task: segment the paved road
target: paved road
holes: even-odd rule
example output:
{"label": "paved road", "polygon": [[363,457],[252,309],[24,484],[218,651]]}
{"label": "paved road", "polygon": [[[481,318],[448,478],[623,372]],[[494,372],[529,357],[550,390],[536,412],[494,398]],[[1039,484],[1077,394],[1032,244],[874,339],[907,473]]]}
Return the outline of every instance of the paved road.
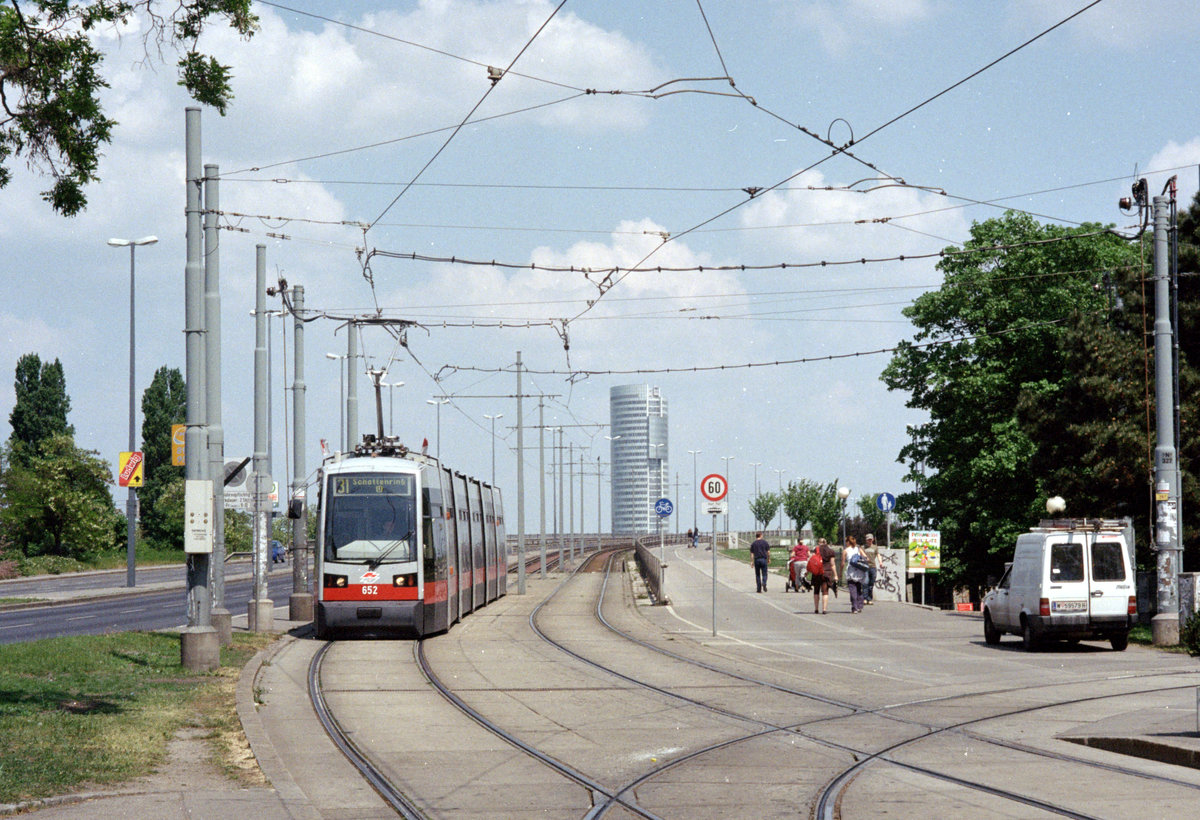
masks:
{"label": "paved road", "polygon": [[[0,609],[0,644],[4,644],[67,635],[98,634],[111,631],[167,629],[186,625],[185,570],[178,566],[139,571],[139,592],[124,588],[124,572],[116,581],[111,573],[92,573],[8,582],[0,587],[0,597],[53,598],[56,604]],[[230,574],[226,582],[226,607],[235,615],[245,615],[252,592],[252,580],[245,576],[249,566],[236,567],[239,577]],[[286,603],[292,588],[290,566],[283,569],[277,568],[268,580],[268,593],[276,603]]]}

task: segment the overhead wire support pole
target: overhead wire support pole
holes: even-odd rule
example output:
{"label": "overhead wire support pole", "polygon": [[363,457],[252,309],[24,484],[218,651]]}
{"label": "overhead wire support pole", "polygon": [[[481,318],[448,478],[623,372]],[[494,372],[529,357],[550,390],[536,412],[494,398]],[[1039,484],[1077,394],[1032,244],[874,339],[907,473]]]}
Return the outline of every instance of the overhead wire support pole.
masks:
{"label": "overhead wire support pole", "polygon": [[526,591],[525,541],[525,514],[524,457],[524,427],[522,397],[522,383],[521,374],[522,366],[521,351],[516,351],[516,358],[517,446],[517,512],[518,534],[518,594],[524,595]]}
{"label": "overhead wire support pole", "polygon": [[207,163],[204,167],[204,234],[205,370],[208,474],[213,480],[213,512],[214,544],[210,567],[212,590],[212,604],[211,619],[221,646],[232,644],[232,614],[225,605],[225,571],[226,549],[224,533],[224,440],[221,405],[221,321],[219,233],[217,219],[219,208],[219,166]]}
{"label": "overhead wire support pole", "polygon": [[1180,636],[1178,580],[1180,550],[1179,477],[1174,429],[1172,372],[1173,368],[1174,330],[1171,323],[1168,241],[1169,204],[1167,196],[1153,198],[1153,269],[1155,316],[1153,328],[1154,342],[1156,434],[1155,461],[1155,487],[1157,595],[1157,611],[1151,622],[1153,644],[1157,646],[1177,645]]}
{"label": "overhead wire support pole", "polygon": [[268,596],[267,582],[269,569],[270,517],[268,502],[272,483],[268,453],[269,419],[269,358],[268,354],[269,320],[266,309],[266,246],[259,243],[256,247],[255,336],[254,363],[254,439],[252,483],[254,519],[253,524],[253,594],[247,608],[248,628],[255,632],[269,632],[273,627],[273,603]]}
{"label": "overhead wire support pole", "polygon": [[211,516],[211,483],[206,487],[204,416],[204,287],[202,263],[201,166],[200,108],[188,107],[185,112],[186,259],[185,270],[185,345],[186,367],[185,496],[186,512],[192,512],[209,525],[185,530],[185,551],[187,555],[187,626],[181,633],[181,665],[191,672],[208,672],[220,667],[220,647],[218,635],[211,622],[211,601],[209,574],[212,545]]}
{"label": "overhead wire support pole", "polygon": [[308,577],[309,550],[307,540],[307,489],[305,484],[306,464],[304,444],[306,437],[306,386],[304,380],[304,287],[297,284],[292,289],[294,352],[293,398],[293,480],[290,489],[288,515],[293,524],[292,551],[292,574],[293,588],[289,598],[289,620],[311,621],[313,617],[313,596]]}

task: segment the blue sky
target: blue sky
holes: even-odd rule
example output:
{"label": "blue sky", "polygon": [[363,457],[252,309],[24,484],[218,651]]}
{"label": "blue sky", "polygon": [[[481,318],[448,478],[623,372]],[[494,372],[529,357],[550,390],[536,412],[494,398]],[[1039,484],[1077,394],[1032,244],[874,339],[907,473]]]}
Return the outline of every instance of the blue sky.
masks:
{"label": "blue sky", "polygon": [[[887,353],[753,368],[738,367],[888,349],[912,333],[900,310],[941,281],[932,260],[744,271],[710,269],[919,255],[964,241],[972,223],[1020,207],[1048,222],[1133,224],[1115,205],[1140,174],[1156,195],[1175,173],[1185,207],[1200,177],[1200,113],[1194,104],[1200,12],[1184,0],[1106,0],[918,109],[895,119],[1086,6],[1086,0],[672,3],[522,1],[324,4],[292,0],[290,10],[258,4],[262,30],[248,42],[214,29],[202,45],[233,65],[235,100],[226,117],[203,112],[203,160],[221,168],[222,242],[223,403],[227,457],[251,451],[254,245],[266,243],[269,276],[305,286],[307,307],[327,315],[307,327],[308,468],[319,462],[319,440],[339,438],[338,365],[323,354],[346,352],[340,317],[375,313],[421,323],[408,331],[408,352],[379,328],[364,332],[363,352],[399,386],[383,413],[408,443],[435,438],[434,394],[511,395],[516,350],[530,370],[525,389],[548,394],[547,424],[584,425],[607,422],[609,386],[643,381],[661,387],[670,406],[670,469],[684,529],[692,520],[692,449],[700,475],[729,468],[734,525],[751,527],[747,504],[756,474],[763,490],[798,477],[845,483],[854,494],[906,490],[896,455],[917,415],[878,381]],[[112,85],[104,99],[119,123],[83,217],[54,216],[37,195],[48,183],[17,164],[14,181],[0,193],[0,370],[28,351],[64,362],[78,442],[115,463],[127,437],[128,252],[106,246],[108,237],[159,236],[159,244],[138,250],[138,393],[161,364],[183,368],[184,107],[171,67],[146,61],[143,37],[135,25],[104,36]],[[515,532],[515,401],[461,397],[441,410],[442,454],[456,469],[490,474],[489,414],[500,413],[497,469]],[[631,273],[601,295],[599,274],[549,272],[542,267],[625,267],[642,261],[683,272]],[[524,265],[524,269],[372,257],[368,284],[358,249]],[[570,427],[567,434],[590,466],[609,457],[600,427]],[[536,451],[527,460],[528,530],[537,530]],[[366,377],[358,376],[362,431],[374,426]],[[586,476],[586,527],[594,529],[596,477]],[[798,128],[841,145],[853,135],[855,161]],[[276,479],[287,480],[281,430],[276,441]],[[490,92],[486,66],[513,68]],[[11,380],[3,379],[0,413],[12,410]],[[526,423],[537,424],[536,401],[525,402]],[[641,375],[609,374],[630,369],[673,371]]]}

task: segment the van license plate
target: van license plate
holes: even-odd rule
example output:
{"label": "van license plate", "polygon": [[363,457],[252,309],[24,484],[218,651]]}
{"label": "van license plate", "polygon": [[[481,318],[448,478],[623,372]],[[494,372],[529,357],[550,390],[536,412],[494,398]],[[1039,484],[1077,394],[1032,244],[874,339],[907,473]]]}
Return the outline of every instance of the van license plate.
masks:
{"label": "van license plate", "polygon": [[1087,601],[1052,601],[1051,606],[1052,612],[1079,612],[1087,610]]}

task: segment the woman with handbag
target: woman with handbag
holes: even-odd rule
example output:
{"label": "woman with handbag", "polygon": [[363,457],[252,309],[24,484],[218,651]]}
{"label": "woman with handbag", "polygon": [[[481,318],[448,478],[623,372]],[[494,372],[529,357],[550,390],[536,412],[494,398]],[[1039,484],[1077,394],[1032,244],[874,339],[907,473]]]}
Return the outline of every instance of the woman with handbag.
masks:
{"label": "woman with handbag", "polygon": [[837,578],[836,554],[822,537],[810,556],[808,568],[812,575],[812,581],[814,596],[814,613],[824,614],[827,612],[829,589],[836,588]]}
{"label": "woman with handbag", "polygon": [[856,615],[862,611],[864,604],[864,589],[867,576],[867,561],[866,557],[853,536],[849,536],[842,554],[843,567],[850,594],[851,612]]}

